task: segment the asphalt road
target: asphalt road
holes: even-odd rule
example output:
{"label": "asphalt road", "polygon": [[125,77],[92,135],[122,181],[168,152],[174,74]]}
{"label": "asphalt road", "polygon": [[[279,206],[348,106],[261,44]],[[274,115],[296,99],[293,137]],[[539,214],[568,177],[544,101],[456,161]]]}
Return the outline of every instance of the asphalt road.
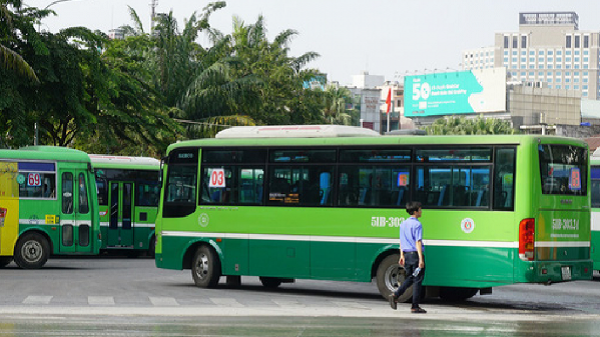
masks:
{"label": "asphalt road", "polygon": [[410,314],[410,304],[401,304],[396,312],[378,294],[375,283],[359,283],[301,280],[272,291],[264,288],[256,277],[244,277],[240,288],[227,288],[224,282],[216,289],[200,289],[194,286],[190,271],[157,270],[152,259],[138,258],[103,257],[99,258],[52,258],[42,270],[20,270],[13,264],[0,271],[0,336],[268,336],[545,336],[591,336],[600,334],[600,281],[562,283],[550,286],[532,285],[518,285],[495,288],[492,295],[475,297],[467,302],[449,303],[427,298],[422,305],[429,312],[424,315]]}

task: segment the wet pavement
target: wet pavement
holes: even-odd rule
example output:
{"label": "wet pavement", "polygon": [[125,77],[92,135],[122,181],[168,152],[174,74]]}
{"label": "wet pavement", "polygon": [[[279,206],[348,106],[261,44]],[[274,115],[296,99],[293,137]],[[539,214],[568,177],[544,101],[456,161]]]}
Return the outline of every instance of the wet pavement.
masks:
{"label": "wet pavement", "polygon": [[445,320],[422,315],[418,317],[400,318],[352,317],[277,317],[267,316],[259,317],[237,316],[224,317],[220,316],[174,317],[141,316],[133,317],[106,316],[42,317],[4,316],[0,320],[0,336],[157,336],[242,336],[279,337],[296,336],[401,336],[405,337],[420,336],[580,336],[591,336],[598,335],[600,324],[597,318],[589,317],[585,319],[568,317],[550,320],[487,321],[484,317],[464,320],[460,319]]}

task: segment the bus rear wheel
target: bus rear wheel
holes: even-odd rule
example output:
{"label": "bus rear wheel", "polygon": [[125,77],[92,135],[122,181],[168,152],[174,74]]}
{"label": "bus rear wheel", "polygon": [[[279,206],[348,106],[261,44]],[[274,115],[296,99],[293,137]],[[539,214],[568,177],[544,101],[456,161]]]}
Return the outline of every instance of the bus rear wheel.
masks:
{"label": "bus rear wheel", "polygon": [[198,248],[193,259],[191,268],[192,276],[196,286],[204,288],[213,288],[218,284],[221,274],[221,269],[220,262],[216,253],[211,247],[204,245]]}
{"label": "bus rear wheel", "polygon": [[43,236],[37,233],[29,233],[20,238],[15,248],[14,257],[15,262],[20,268],[27,269],[40,269],[47,261],[49,256],[50,250],[48,242]]}
{"label": "bus rear wheel", "polygon": [[0,257],[0,268],[4,268],[5,267],[12,262],[13,258],[11,257]]}
{"label": "bus rear wheel", "polygon": [[[381,295],[387,300],[390,295],[402,284],[406,278],[405,269],[399,266],[399,254],[393,254],[384,258],[380,263],[377,269],[376,276],[376,281],[378,289]],[[409,302],[412,298],[413,290],[413,286],[411,286],[398,298],[398,302]]]}

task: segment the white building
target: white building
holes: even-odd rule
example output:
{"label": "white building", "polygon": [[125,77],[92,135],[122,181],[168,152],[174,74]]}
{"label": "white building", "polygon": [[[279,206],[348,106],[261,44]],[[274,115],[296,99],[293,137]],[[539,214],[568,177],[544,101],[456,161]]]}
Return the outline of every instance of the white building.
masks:
{"label": "white building", "polygon": [[495,34],[494,57],[494,63],[496,67],[506,67],[512,79],[525,83],[531,83],[535,86],[553,89],[579,91],[583,99],[597,100],[599,96],[599,71],[600,31],[579,31],[579,16],[574,12],[528,12],[519,14],[519,32],[503,32]]}
{"label": "white building", "polygon": [[363,71],[360,75],[356,75],[352,76],[352,86],[358,88],[363,89],[371,89],[384,84],[385,80],[384,76],[378,75],[369,75],[368,71]]}
{"label": "white building", "polygon": [[494,68],[494,55],[495,47],[492,46],[488,47],[484,47],[476,49],[468,50],[464,50],[463,53],[461,64],[463,70],[484,69]]}

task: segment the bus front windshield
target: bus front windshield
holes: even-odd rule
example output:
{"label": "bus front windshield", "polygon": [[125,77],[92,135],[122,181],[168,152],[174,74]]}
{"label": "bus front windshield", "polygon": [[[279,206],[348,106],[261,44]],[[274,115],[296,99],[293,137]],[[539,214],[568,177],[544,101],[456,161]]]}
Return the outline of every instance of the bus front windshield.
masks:
{"label": "bus front windshield", "polygon": [[542,194],[577,195],[587,195],[587,164],[588,158],[586,149],[581,147],[565,145],[543,144],[538,146],[542,189]]}

